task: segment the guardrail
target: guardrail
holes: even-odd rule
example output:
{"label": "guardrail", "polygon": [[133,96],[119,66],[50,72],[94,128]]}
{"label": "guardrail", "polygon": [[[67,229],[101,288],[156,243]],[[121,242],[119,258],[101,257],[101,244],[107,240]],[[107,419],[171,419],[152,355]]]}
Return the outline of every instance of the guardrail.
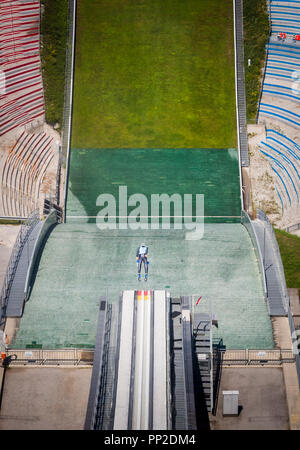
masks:
{"label": "guardrail", "polygon": [[13,248],[11,254],[7,268],[4,280],[2,287],[0,299],[1,311],[0,321],[1,320],[0,327],[2,324],[2,313],[6,306],[6,302],[12,282],[22,250],[26,242],[29,235],[34,227],[40,219],[39,216],[39,211],[37,208],[23,223],[17,237]]}
{"label": "guardrail", "polygon": [[6,357],[16,355],[15,359],[12,360],[10,364],[12,366],[22,365],[29,366],[37,366],[52,365],[60,366],[71,365],[75,366],[84,365],[92,365],[94,357],[94,350],[86,349],[79,349],[75,348],[73,349],[63,349],[59,350],[43,349],[10,349],[6,351]]}
{"label": "guardrail", "polygon": [[27,272],[25,283],[24,292],[24,298],[26,302],[30,292],[32,276],[36,261],[41,247],[44,241],[45,237],[49,231],[53,226],[53,225],[57,223],[57,214],[56,210],[52,210],[48,216],[47,216],[42,225],[38,235],[35,241],[34,246],[28,267]]}
{"label": "guardrail", "polygon": [[261,366],[268,365],[280,365],[283,363],[295,363],[295,356],[292,350],[279,349],[269,350],[256,350],[247,349],[243,350],[227,350],[223,352],[223,359],[222,364],[223,366],[232,365],[257,365]]}
{"label": "guardrail", "polygon": [[261,279],[263,284],[263,288],[266,301],[268,305],[267,298],[267,287],[265,271],[264,265],[263,258],[256,233],[249,216],[246,211],[242,210],[241,217],[241,221],[247,230],[251,239],[256,255],[257,259],[259,262],[259,270],[261,275]]}

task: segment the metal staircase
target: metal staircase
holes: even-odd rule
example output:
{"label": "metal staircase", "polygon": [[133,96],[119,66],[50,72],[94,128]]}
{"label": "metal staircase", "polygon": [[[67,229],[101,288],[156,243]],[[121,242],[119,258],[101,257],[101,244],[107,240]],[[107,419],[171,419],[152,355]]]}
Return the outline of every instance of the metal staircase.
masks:
{"label": "metal staircase", "polygon": [[185,411],[185,401],[184,378],[184,369],[182,345],[182,336],[181,313],[181,298],[173,298],[171,304],[171,345],[171,366],[172,404],[173,407],[172,412],[172,429],[177,430],[181,430],[185,429],[186,423],[184,411]]}
{"label": "metal staircase", "polygon": [[247,127],[246,104],[245,81],[244,56],[243,37],[243,0],[235,0],[235,36],[236,70],[236,89],[237,97],[238,119],[239,147],[241,159],[241,166],[249,167],[248,142]]}
{"label": "metal staircase", "polygon": [[212,336],[212,327],[211,318],[208,313],[195,313],[193,320],[193,331],[195,344],[195,348],[202,386],[206,403],[207,411],[211,413],[213,406],[213,359]]}

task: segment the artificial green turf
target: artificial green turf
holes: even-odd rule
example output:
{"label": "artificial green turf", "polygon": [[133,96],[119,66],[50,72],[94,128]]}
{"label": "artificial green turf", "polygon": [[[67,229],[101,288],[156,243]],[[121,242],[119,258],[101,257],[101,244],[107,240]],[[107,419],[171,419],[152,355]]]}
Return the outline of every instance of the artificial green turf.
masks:
{"label": "artificial green turf", "polygon": [[[185,230],[112,230],[100,231],[95,224],[66,223],[57,225],[48,239],[39,264],[39,268],[30,298],[26,304],[20,325],[11,348],[23,348],[37,346],[44,348],[89,348],[95,345],[100,298],[104,295],[116,306],[119,301],[119,295],[122,290],[148,289],[153,290],[167,288],[172,298],[184,295],[193,296],[193,310],[209,312],[209,301],[218,320],[218,328],[213,326],[213,337],[222,339],[227,349],[269,349],[274,347],[271,323],[265,301],[257,263],[252,243],[245,227],[240,224],[209,224],[205,225],[203,238],[198,240],[185,240]],[[136,249],[143,240],[148,244],[150,257],[149,278],[147,283],[137,281]],[[111,321],[111,334],[117,327],[117,321]],[[196,308],[195,302],[202,295],[201,301]]]}
{"label": "artificial green turf", "polygon": [[[91,218],[83,221],[95,222],[95,218],[101,209],[97,204],[97,199],[100,194],[112,194],[118,205],[119,193],[119,186],[127,186],[128,197],[134,194],[142,194],[146,196],[150,210],[152,194],[166,194],[170,195],[178,193],[184,201],[184,194],[192,194],[195,201],[195,194],[204,194],[204,214],[209,222],[216,222],[216,216],[238,216],[234,219],[240,221],[240,214],[241,210],[238,159],[238,149],[232,149],[90,149],[73,149],[71,153],[67,206],[67,220],[71,219],[78,221],[80,215]],[[128,214],[134,208],[128,208]],[[224,217],[219,221],[224,222]]]}
{"label": "artificial green turf", "polygon": [[79,148],[215,148],[236,147],[233,26],[232,0],[79,0],[77,15],[74,103],[72,129],[72,147]]}

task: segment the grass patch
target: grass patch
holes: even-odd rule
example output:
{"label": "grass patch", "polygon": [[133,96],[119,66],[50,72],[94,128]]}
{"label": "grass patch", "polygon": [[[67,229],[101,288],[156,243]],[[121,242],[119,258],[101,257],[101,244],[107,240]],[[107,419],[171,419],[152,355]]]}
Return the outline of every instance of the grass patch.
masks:
{"label": "grass patch", "polygon": [[[257,110],[257,104],[259,99],[261,84],[261,69],[263,68],[265,57],[265,47],[267,43],[269,34],[269,22],[268,18],[267,5],[266,1],[256,0],[244,0],[243,4],[244,26],[244,45],[245,67],[245,79],[247,110],[247,119],[252,120],[256,118]],[[251,59],[251,64],[248,68],[248,59]]]}
{"label": "grass patch", "polygon": [[300,289],[300,237],[286,232],[281,230],[275,229],[275,232],[280,251],[284,269],[286,279],[287,287],[292,288],[296,288]]}
{"label": "grass patch", "polygon": [[17,220],[9,219],[0,219],[0,225],[22,225],[24,222],[24,220],[15,219]]}
{"label": "grass patch", "polygon": [[153,0],[149,1],[139,0],[130,1],[80,0],[78,4],[77,17],[74,102],[72,128],[72,148],[228,148],[236,146],[235,89],[232,0]]}
{"label": "grass patch", "polygon": [[66,49],[67,16],[68,14],[68,0],[42,0],[41,36],[41,53],[43,80],[46,108],[46,122],[52,125],[58,124],[58,130],[61,129],[63,117],[64,97],[65,73]]}

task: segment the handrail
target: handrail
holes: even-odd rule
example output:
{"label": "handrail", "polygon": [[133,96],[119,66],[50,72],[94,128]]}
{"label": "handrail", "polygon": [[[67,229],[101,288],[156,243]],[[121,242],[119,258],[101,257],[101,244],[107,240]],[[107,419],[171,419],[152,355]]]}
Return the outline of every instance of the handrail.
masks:
{"label": "handrail", "polygon": [[35,264],[37,257],[45,236],[49,230],[57,221],[57,212],[53,209],[46,218],[43,223],[36,238],[27,271],[24,290],[24,300],[26,301],[29,295],[31,286],[30,284]]}
{"label": "handrail", "polygon": [[268,218],[265,213],[261,210],[257,208],[257,218],[264,222],[266,226],[266,227],[270,233],[272,238],[273,247],[275,251],[275,255],[277,260],[279,272],[281,280],[281,283],[285,300],[285,305],[287,310],[289,307],[289,296],[286,284],[284,270],[280,253],[276,237],[272,226]]}
{"label": "handrail", "polygon": [[241,219],[243,225],[244,225],[248,232],[255,250],[257,258],[259,261],[259,267],[262,279],[264,293],[267,301],[268,294],[265,270],[263,258],[260,247],[257,235],[255,229],[252,224],[252,222],[247,212],[243,210],[242,212]]}

